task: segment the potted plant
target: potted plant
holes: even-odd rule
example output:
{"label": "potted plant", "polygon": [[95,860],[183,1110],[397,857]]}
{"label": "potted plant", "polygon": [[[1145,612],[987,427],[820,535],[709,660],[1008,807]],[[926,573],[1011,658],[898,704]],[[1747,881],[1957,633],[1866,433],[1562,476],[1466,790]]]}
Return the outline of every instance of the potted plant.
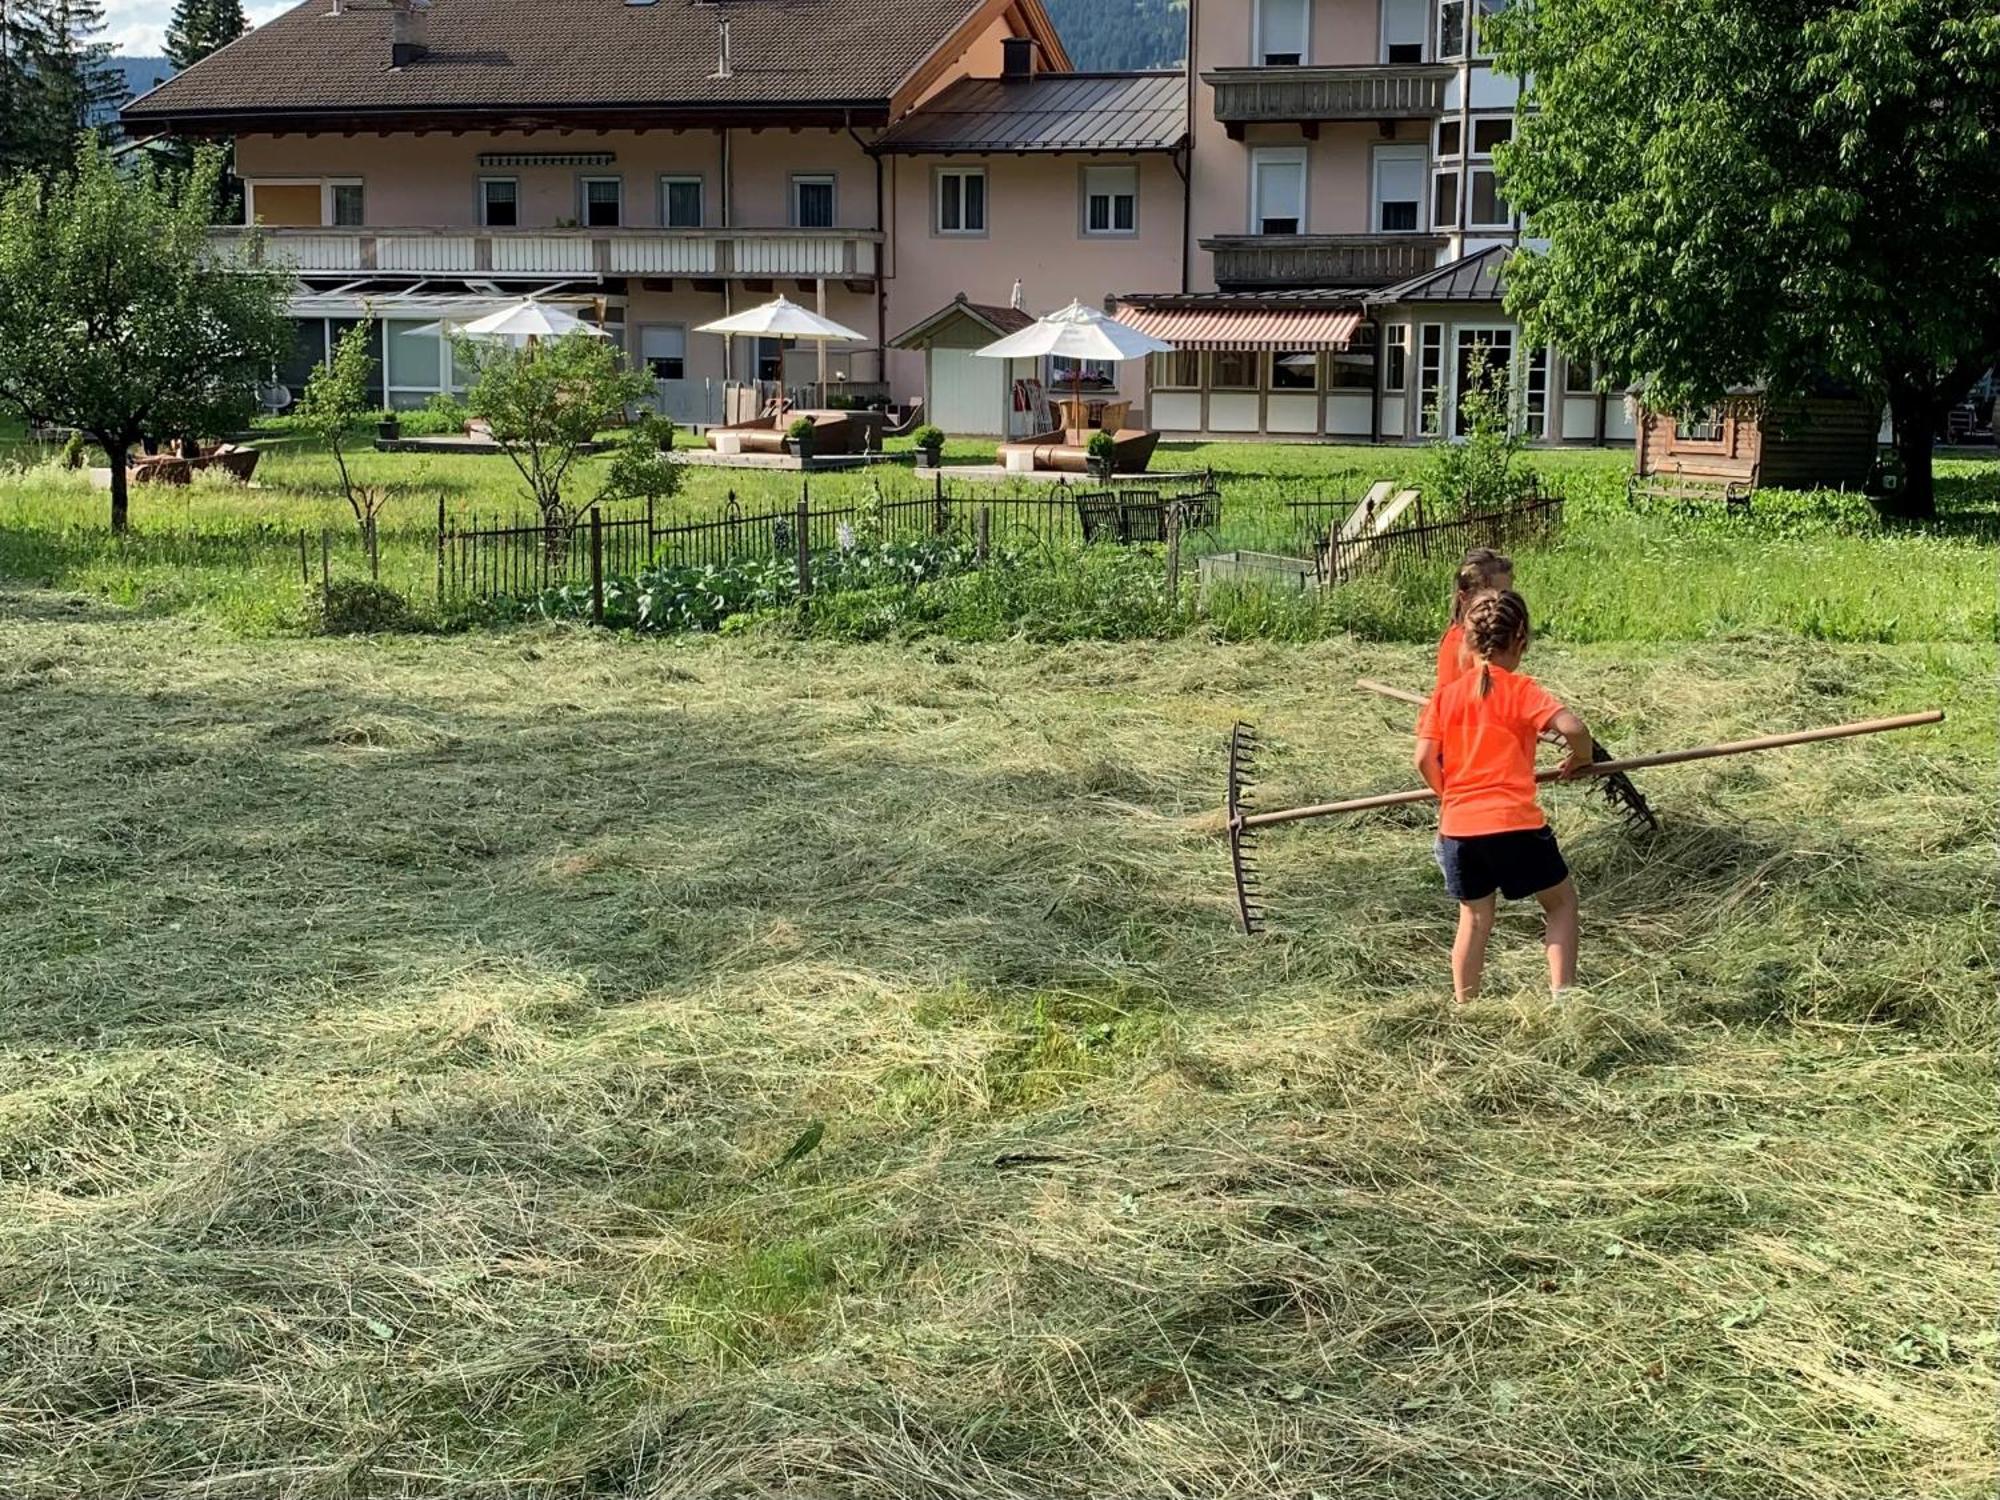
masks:
{"label": "potted plant", "polygon": [[1102,479],[1110,477],[1116,455],[1116,440],[1112,433],[1099,429],[1092,433],[1086,444],[1086,454],[1089,471],[1096,478]]}
{"label": "potted plant", "polygon": [[934,424],[926,424],[917,428],[913,435],[913,443],[923,465],[933,469],[939,467],[941,462],[941,452],[945,436],[942,430]]}
{"label": "potted plant", "polygon": [[792,420],[786,430],[786,445],[789,452],[804,464],[809,464],[813,456],[815,431],[815,420],[808,416],[800,416]]}
{"label": "potted plant", "polygon": [[378,439],[393,441],[400,438],[400,417],[394,410],[383,410],[380,414],[377,426]]}

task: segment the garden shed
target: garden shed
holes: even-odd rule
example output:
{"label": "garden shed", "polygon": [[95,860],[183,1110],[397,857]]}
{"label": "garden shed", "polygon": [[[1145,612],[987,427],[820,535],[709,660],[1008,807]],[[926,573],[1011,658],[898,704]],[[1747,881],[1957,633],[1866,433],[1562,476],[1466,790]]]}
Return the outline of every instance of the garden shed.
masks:
{"label": "garden shed", "polygon": [[953,435],[1023,437],[1045,428],[1046,398],[1041,382],[1041,362],[1035,359],[1005,360],[979,357],[975,351],[1030,325],[1035,320],[1027,311],[1011,306],[970,302],[962,292],[940,310],[890,340],[891,348],[921,350],[925,356],[925,419]]}
{"label": "garden shed", "polygon": [[1701,412],[1677,415],[1642,407],[1635,448],[1635,468],[1640,476],[1672,475],[1734,483],[1750,489],[1766,486],[1806,489],[1824,487],[1862,488],[1867,483],[1878,452],[1881,405],[1828,382],[1803,398],[1779,400],[1758,387],[1735,388],[1719,403]]}

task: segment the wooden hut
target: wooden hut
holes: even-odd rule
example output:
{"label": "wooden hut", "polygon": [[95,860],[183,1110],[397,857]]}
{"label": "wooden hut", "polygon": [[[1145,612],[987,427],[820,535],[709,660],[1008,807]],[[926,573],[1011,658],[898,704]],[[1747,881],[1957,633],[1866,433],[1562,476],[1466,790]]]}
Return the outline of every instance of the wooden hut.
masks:
{"label": "wooden hut", "polygon": [[1643,477],[1673,476],[1751,491],[1762,486],[1804,489],[1824,487],[1864,487],[1877,456],[1881,404],[1829,386],[1800,399],[1778,400],[1757,389],[1737,390],[1706,412],[1677,416],[1641,406],[1635,445],[1635,473]]}

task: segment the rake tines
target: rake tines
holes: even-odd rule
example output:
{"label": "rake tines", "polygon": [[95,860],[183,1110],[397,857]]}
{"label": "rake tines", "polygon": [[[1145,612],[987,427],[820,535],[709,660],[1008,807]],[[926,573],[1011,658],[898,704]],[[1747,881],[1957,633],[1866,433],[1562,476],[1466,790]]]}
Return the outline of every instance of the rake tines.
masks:
{"label": "rake tines", "polygon": [[[1658,819],[1643,795],[1623,771],[1606,773],[1601,778],[1601,788],[1606,804],[1626,821],[1631,831],[1658,832]],[[1601,743],[1594,746],[1594,761],[1601,763],[1615,759]]]}
{"label": "rake tines", "polygon": [[1239,721],[1233,726],[1228,743],[1228,775],[1226,804],[1230,852],[1240,923],[1247,936],[1261,931],[1265,917],[1259,875],[1254,862],[1256,833],[1243,822],[1248,812],[1248,790],[1253,784],[1254,760],[1257,748],[1255,734],[1251,727]]}

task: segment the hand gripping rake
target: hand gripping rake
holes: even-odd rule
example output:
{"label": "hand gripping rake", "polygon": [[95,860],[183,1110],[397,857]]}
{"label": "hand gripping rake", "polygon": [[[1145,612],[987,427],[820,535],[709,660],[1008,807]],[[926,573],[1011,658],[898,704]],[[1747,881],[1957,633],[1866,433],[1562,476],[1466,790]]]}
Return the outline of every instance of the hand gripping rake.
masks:
{"label": "hand gripping rake", "polygon": [[[1599,788],[1606,802],[1616,814],[1624,818],[1632,832],[1658,832],[1659,821],[1644,796],[1623,772],[1602,773]],[[1422,708],[1426,700],[1422,696],[1369,679],[1359,679],[1355,685],[1359,689]],[[1601,764],[1615,759],[1602,743],[1594,743],[1594,759]],[[1546,743],[1562,745],[1562,736],[1546,730],[1540,738]]]}
{"label": "hand gripping rake", "polygon": [[[1239,721],[1231,731],[1227,797],[1228,833],[1240,921],[1247,935],[1262,930],[1267,914],[1251,858],[1258,829],[1288,822],[1436,800],[1436,794],[1425,788],[1258,813],[1248,812],[1244,792],[1250,784],[1245,774],[1255,743],[1253,730]],[[1769,750],[1810,743],[1905,729],[1942,722],[1944,711],[1934,709],[1911,714],[1599,762],[1581,771],[1579,775],[1603,776],[1654,767]],[[1538,772],[1538,783],[1562,779],[1560,768]]]}

